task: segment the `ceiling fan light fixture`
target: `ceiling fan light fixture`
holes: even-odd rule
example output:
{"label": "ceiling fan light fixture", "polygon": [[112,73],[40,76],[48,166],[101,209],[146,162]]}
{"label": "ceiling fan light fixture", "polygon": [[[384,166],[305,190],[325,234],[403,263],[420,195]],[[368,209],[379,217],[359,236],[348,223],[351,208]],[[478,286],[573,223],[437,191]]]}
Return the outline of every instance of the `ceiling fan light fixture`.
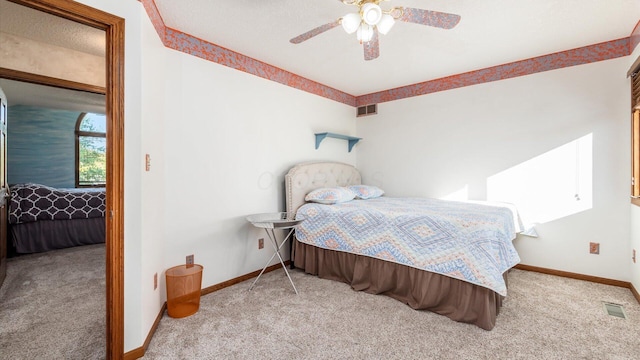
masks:
{"label": "ceiling fan light fixture", "polygon": [[374,3],[369,2],[365,4],[361,7],[361,12],[363,21],[369,25],[373,26],[377,24],[381,19],[383,14],[380,6]]}
{"label": "ceiling fan light fixture", "polygon": [[395,19],[391,15],[387,14],[383,14],[381,19],[376,26],[379,32],[385,35],[388,33],[395,23]]}
{"label": "ceiling fan light fixture", "polygon": [[356,31],[360,25],[361,21],[360,15],[356,13],[349,13],[342,18],[341,23],[342,26],[346,33],[349,34],[356,32]]}
{"label": "ceiling fan light fixture", "polygon": [[357,32],[357,38],[360,43],[368,42],[372,39],[373,35],[373,27],[365,23],[362,23],[360,27],[358,27]]}
{"label": "ceiling fan light fixture", "polygon": [[378,33],[385,35],[391,30],[396,21],[400,21],[444,29],[451,29],[459,23],[461,16],[459,15],[417,8],[391,7],[384,10],[378,4],[390,0],[338,0],[347,5],[351,5],[358,8],[357,12],[347,14],[343,17],[326,24],[321,25],[289,40],[292,44],[298,44],[341,25],[348,34],[356,33],[357,39],[364,48],[364,61],[374,60],[379,57],[380,50]]}

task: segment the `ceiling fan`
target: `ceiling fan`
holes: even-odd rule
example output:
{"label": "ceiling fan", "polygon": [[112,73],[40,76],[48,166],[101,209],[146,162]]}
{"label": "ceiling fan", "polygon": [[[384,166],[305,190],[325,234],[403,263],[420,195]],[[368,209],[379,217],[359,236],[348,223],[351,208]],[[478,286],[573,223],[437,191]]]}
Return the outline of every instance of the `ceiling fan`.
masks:
{"label": "ceiling fan", "polygon": [[384,11],[379,4],[390,0],[338,0],[347,5],[354,5],[358,7],[358,13],[349,13],[335,21],[322,25],[291,39],[291,43],[298,44],[322,33],[341,25],[348,34],[356,33],[358,41],[363,44],[365,60],[373,60],[379,56],[379,44],[378,33],[387,34],[397,20],[446,29],[451,29],[457,25],[461,18],[459,15],[414,8],[394,7]]}

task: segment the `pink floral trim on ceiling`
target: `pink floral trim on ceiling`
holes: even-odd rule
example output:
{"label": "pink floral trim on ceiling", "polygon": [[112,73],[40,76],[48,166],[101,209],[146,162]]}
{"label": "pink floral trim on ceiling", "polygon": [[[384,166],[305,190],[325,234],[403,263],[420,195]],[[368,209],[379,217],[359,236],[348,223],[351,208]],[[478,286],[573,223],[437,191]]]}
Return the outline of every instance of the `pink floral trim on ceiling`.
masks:
{"label": "pink floral trim on ceiling", "polygon": [[154,1],[152,0],[141,0],[141,4],[142,3],[148,16],[160,38],[164,45],[165,39],[166,28],[164,22]]}
{"label": "pink floral trim on ceiling", "polygon": [[356,106],[372,104],[385,102],[478,84],[506,79],[557,69],[616,58],[629,55],[629,37],[602,43],[510,63],[433,80],[364,95],[357,97]]}
{"label": "pink floral trim on ceiling", "polygon": [[354,96],[273,66],[260,61],[190,35],[171,28],[166,28],[165,39],[165,46],[189,54],[214,62],[276,82],[301,90],[349,105],[355,106],[355,98]]}
{"label": "pink floral trim on ceiling", "polygon": [[631,54],[640,43],[640,20],[636,25],[630,36],[630,42],[629,53]]}
{"label": "pink floral trim on ceiling", "polygon": [[164,45],[169,48],[173,49],[236,69],[301,90],[352,106],[356,104],[356,97],[346,93],[273,66],[244,55],[222,47],[177,30],[166,27],[154,0],[141,0],[146,12]]}
{"label": "pink floral trim on ceiling", "polygon": [[154,0],[140,0],[163,44],[167,47],[214,62],[276,82],[352,106],[359,106],[390,101],[494,81],[502,80],[530,74],[627,56],[640,44],[640,21],[629,37],[524,60],[419,83],[359,96],[354,96],[241,54],[174,29],[166,27]]}

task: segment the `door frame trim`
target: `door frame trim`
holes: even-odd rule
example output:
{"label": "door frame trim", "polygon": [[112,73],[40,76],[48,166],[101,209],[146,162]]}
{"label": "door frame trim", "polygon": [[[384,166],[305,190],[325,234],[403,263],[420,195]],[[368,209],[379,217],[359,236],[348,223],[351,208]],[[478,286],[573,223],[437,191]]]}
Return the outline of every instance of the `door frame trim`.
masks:
{"label": "door frame trim", "polygon": [[106,197],[106,338],[106,359],[122,359],[124,352],[124,83],[124,60],[125,20],[116,16],[74,1],[66,0],[8,0],[14,3],[29,7],[106,31],[106,104],[107,126],[107,174]]}
{"label": "door frame trim", "polygon": [[76,90],[81,91],[104,95],[106,94],[106,88],[104,87],[81,83],[42,75],[36,74],[0,67],[0,78],[48,86],[64,89]]}

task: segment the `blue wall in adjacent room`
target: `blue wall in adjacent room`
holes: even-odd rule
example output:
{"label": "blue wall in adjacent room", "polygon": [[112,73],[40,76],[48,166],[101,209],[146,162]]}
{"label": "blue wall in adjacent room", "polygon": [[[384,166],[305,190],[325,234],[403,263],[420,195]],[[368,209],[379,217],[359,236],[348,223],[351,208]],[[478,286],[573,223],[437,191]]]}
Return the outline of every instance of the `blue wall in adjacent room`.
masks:
{"label": "blue wall in adjacent room", "polygon": [[8,107],[7,146],[7,171],[9,184],[28,182],[38,183],[54,187],[73,188],[75,184],[75,125],[80,113],[76,111],[57,110],[31,106],[17,105]]}

